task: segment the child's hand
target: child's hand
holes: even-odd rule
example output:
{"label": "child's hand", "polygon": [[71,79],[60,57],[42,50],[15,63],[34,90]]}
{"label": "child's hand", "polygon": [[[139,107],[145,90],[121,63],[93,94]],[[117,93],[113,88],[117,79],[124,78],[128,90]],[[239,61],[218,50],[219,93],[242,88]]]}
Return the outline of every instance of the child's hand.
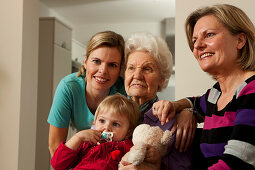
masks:
{"label": "child's hand", "polygon": [[82,142],[90,142],[94,144],[97,144],[98,140],[99,142],[101,138],[101,133],[99,131],[91,129],[86,129],[88,130],[83,130],[75,134]]}
{"label": "child's hand", "polygon": [[82,142],[90,142],[94,144],[97,144],[98,140],[99,142],[101,138],[101,133],[99,131],[91,129],[87,129],[89,130],[83,130],[77,133],[69,140],[65,143],[66,146],[71,149],[76,150],[77,150]]}

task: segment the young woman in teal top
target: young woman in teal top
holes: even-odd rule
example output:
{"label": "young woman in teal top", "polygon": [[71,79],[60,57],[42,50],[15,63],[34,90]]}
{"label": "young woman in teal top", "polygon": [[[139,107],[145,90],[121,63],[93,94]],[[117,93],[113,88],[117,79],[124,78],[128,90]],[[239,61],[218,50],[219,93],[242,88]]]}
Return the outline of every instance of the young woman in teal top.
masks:
{"label": "young woman in teal top", "polygon": [[71,74],[62,79],[56,90],[53,102],[48,119],[48,123],[50,124],[49,133],[49,147],[51,155],[53,155],[55,150],[61,142],[66,140],[70,121],[71,121],[75,128],[79,130],[89,129],[94,117],[94,113],[100,103],[106,96],[117,93],[126,94],[124,89],[123,80],[120,76],[121,70],[124,60],[124,40],[122,36],[111,31],[106,31],[104,32],[100,32],[94,35],[90,40],[87,47],[85,61],[79,72]]}

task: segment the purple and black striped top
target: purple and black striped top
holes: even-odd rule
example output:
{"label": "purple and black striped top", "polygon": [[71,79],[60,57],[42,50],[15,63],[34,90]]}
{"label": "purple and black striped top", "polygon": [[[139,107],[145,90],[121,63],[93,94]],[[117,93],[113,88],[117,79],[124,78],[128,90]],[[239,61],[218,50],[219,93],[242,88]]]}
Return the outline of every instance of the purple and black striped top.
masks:
{"label": "purple and black striped top", "polygon": [[202,96],[196,97],[188,98],[193,104],[194,110],[205,117],[203,130],[200,142],[200,146],[201,150],[208,162],[209,169],[213,169],[217,170],[224,169],[228,170],[231,169],[255,169],[255,75],[248,79],[241,85],[237,88],[232,100],[222,110],[218,111],[217,107],[217,103],[221,93],[220,85],[217,83]]}

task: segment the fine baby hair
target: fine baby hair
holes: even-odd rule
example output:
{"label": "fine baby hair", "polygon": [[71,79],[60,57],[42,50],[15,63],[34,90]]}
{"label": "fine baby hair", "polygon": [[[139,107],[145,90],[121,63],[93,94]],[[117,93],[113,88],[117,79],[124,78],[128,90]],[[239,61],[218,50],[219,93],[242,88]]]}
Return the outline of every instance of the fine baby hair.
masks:
{"label": "fine baby hair", "polygon": [[[130,99],[129,99],[123,95],[119,94],[115,94],[107,97],[100,103],[95,113],[95,117],[94,121],[96,121],[99,114],[104,112],[106,111],[111,112],[115,114],[119,114],[127,117],[129,121],[129,128],[130,132],[132,132],[134,130],[138,123],[138,121],[140,117],[140,113],[138,105],[133,101]],[[131,137],[132,133],[130,134],[130,135]]]}

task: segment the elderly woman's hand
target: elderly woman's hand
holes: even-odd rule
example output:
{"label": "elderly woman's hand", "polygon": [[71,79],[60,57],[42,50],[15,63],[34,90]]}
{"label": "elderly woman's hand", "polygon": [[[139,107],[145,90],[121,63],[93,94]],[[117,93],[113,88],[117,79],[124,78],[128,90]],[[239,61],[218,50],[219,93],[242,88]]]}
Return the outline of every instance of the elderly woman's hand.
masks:
{"label": "elderly woman's hand", "polygon": [[187,110],[183,110],[177,117],[177,118],[173,127],[171,131],[174,132],[176,129],[176,136],[175,147],[181,152],[186,151],[192,143],[195,135],[195,131],[197,127],[197,122],[195,117],[191,111]]}
{"label": "elderly woman's hand", "polygon": [[159,101],[154,103],[152,108],[153,112],[153,115],[157,116],[159,120],[160,120],[162,125],[163,125],[168,122],[174,117],[176,113],[178,113],[183,110],[183,109],[192,107],[187,99],[182,99],[180,100],[171,102],[166,100],[161,100]]}
{"label": "elderly woman's hand", "polygon": [[187,99],[180,99],[182,100],[172,102],[165,100],[161,100],[153,104],[153,115],[157,116],[161,122],[162,126],[165,123],[169,122],[176,114],[176,113],[180,112],[180,113],[177,117],[174,125],[172,129],[171,130],[172,134],[176,133],[176,138],[175,147],[181,152],[186,151],[192,143],[193,139],[195,135],[195,131],[197,126],[197,122],[194,115],[193,115],[191,111],[187,110],[183,110],[183,109],[192,107],[190,105],[190,104]]}
{"label": "elderly woman's hand", "polygon": [[162,126],[165,123],[169,122],[175,115],[176,112],[175,107],[173,103],[174,102],[172,102],[165,100],[161,100],[159,101],[154,103],[152,108],[153,112],[153,115],[158,117],[158,118],[161,122]]}

